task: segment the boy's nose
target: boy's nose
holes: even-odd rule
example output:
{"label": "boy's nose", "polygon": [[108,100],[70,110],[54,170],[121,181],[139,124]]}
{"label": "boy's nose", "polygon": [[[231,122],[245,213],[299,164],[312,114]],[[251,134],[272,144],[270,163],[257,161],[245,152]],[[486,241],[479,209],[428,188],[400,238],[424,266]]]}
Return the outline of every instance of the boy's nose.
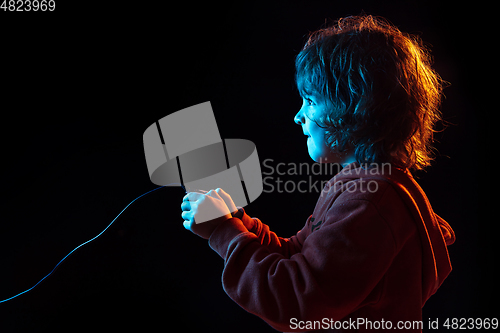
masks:
{"label": "boy's nose", "polygon": [[294,122],[299,125],[302,125],[303,123],[303,117],[301,111],[299,110],[295,116],[294,118]]}

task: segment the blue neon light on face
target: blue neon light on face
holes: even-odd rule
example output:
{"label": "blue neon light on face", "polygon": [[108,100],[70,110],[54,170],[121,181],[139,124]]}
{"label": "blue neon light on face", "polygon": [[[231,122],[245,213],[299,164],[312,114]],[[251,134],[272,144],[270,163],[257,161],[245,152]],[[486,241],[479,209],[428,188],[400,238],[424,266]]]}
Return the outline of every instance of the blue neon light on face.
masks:
{"label": "blue neon light on face", "polygon": [[314,119],[318,119],[325,114],[331,105],[322,97],[314,93],[307,94],[303,93],[302,96],[303,103],[301,108],[295,116],[294,121],[299,125],[301,125],[303,133],[307,136],[307,146],[310,157],[316,162],[324,163],[327,162],[336,162],[336,156],[326,144],[326,140],[325,136],[326,132],[325,128],[320,127]]}

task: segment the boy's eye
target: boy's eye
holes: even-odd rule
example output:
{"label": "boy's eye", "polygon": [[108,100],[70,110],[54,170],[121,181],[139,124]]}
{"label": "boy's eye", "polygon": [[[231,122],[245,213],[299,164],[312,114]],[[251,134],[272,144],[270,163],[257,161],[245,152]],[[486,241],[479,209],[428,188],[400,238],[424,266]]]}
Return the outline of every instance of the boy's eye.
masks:
{"label": "boy's eye", "polygon": [[306,105],[310,105],[308,106],[314,105],[314,103],[311,99],[307,98],[304,98],[304,99],[306,103]]}

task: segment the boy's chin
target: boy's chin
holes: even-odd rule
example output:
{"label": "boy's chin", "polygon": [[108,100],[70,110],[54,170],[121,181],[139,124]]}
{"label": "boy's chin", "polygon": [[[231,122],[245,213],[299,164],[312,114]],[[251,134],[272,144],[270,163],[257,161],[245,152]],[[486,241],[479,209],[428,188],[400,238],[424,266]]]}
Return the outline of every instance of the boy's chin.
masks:
{"label": "boy's chin", "polygon": [[327,156],[318,155],[310,154],[310,156],[315,162],[320,163],[331,163],[338,164],[342,165],[345,164],[346,157],[339,154],[331,154]]}
{"label": "boy's chin", "polygon": [[336,156],[321,156],[310,154],[310,156],[315,162],[320,163],[339,163],[340,159],[337,157],[336,159]]}

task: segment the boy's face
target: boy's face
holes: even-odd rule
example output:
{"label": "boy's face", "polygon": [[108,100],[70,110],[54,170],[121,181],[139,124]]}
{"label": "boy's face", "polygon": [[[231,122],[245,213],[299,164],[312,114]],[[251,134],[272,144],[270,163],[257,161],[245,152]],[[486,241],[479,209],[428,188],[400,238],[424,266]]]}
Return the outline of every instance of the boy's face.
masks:
{"label": "boy's face", "polygon": [[352,158],[345,154],[334,153],[327,145],[325,136],[326,130],[310,119],[318,119],[327,112],[329,108],[333,107],[329,101],[325,100],[322,96],[316,94],[302,95],[303,102],[302,107],[294,117],[294,121],[299,125],[301,125],[303,133],[307,136],[307,144],[309,155],[315,162],[326,163],[340,163],[338,164],[350,163]]}

